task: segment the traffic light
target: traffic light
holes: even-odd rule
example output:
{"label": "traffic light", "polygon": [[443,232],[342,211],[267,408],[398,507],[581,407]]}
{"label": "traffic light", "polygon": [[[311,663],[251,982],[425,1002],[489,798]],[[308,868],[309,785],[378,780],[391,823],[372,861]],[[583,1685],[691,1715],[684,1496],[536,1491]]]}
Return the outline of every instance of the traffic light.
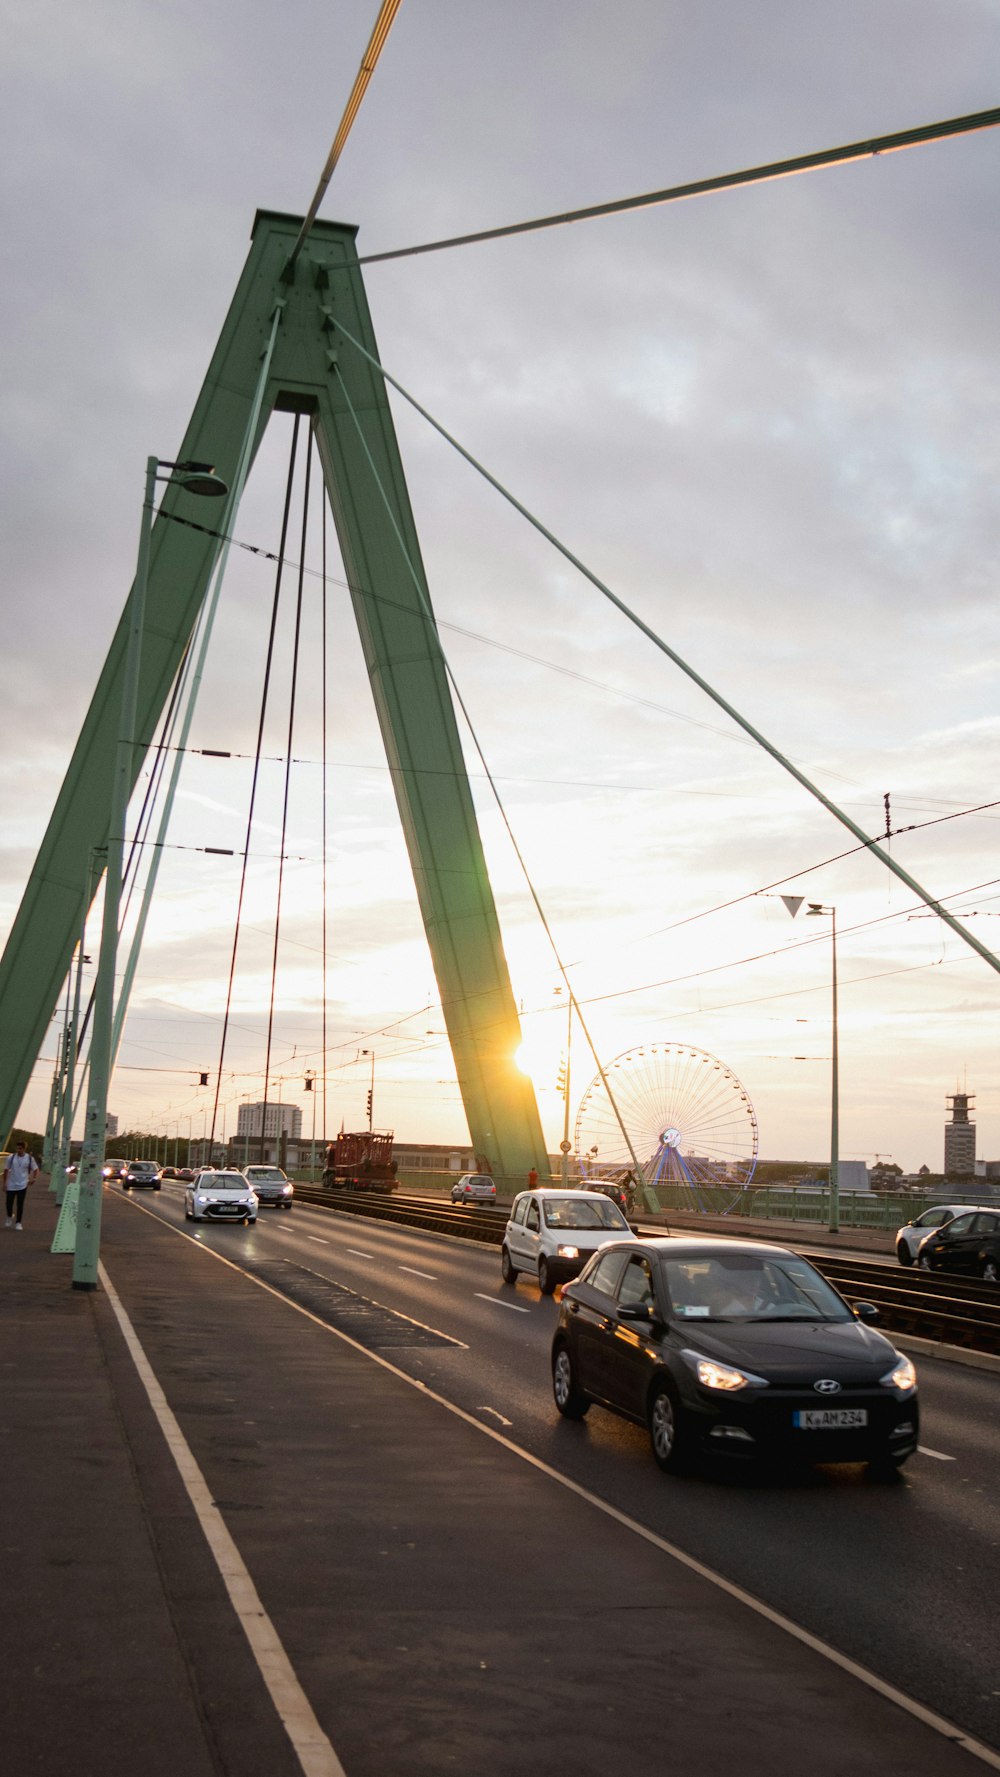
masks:
{"label": "traffic light", "polygon": [[371,1089],[369,1089],[367,1095],[367,1114],[370,1122],[372,1116],[373,1108],[373,1093]]}
{"label": "traffic light", "polygon": [[313,1077],[310,1075],[306,1075],[304,1082],[304,1089],[307,1093],[313,1091]]}
{"label": "traffic light", "polygon": [[561,1095],[565,1096],[567,1087],[567,1068],[565,1059],[560,1062],[557,1078],[557,1089]]}
{"label": "traffic light", "polygon": [[199,1076],[199,1086],[207,1086],[209,1082],[209,1073],[202,1071]]}

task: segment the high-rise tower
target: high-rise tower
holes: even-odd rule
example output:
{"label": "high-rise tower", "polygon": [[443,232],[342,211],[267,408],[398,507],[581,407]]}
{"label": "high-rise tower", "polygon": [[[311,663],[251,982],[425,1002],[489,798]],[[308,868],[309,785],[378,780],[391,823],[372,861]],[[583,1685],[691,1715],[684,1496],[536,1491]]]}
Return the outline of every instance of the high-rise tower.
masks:
{"label": "high-rise tower", "polygon": [[951,1111],[951,1121],[945,1125],[944,1163],[945,1174],[950,1177],[972,1177],[975,1173],[976,1145],[976,1125],[970,1121],[969,1112],[974,1104],[974,1097],[966,1092],[957,1092],[946,1099]]}

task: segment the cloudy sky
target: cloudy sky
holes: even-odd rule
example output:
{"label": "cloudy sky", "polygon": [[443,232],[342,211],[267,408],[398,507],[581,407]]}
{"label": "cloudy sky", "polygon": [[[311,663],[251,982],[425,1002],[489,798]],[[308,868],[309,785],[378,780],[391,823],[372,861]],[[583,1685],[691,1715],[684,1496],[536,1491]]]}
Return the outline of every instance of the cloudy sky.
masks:
{"label": "cloudy sky", "polygon": [[[712,684],[874,836],[891,816],[893,855],[993,948],[1000,940],[1000,807],[969,813],[998,796],[997,393],[997,131],[752,189],[367,269],[367,290],[384,363],[446,427]],[[946,1096],[966,1084],[977,1100],[980,1156],[1000,1156],[996,975],[871,858],[766,757],[395,397],[401,447],[443,641],[531,875],[604,1060],[659,1037],[720,1056],[754,1101],[763,1157],[824,1160],[829,1142],[830,949],[827,921],[789,921],[780,891],[838,907],[842,1156],[941,1166]],[[2,100],[6,323],[0,343],[6,605],[0,928],[12,921],[134,571],[144,461],[177,451],[242,265],[256,208],[305,211],[377,14],[376,0],[127,4],[8,0]],[[996,103],[997,9],[990,0],[578,0],[405,0],[321,214],[357,224],[362,255],[581,206],[980,110]],[[334,561],[329,589],[327,1114],[332,1126],[361,1122],[374,1049],[377,1122],[410,1139],[464,1139],[464,1122],[352,617]],[[238,882],[235,865],[196,848],[242,842],[250,764],[187,760],[112,1102],[123,1122],[200,1133],[209,1101],[196,1074],[216,1070]],[[306,624],[314,683],[299,696],[271,1090],[304,1105],[304,1070],[321,1069],[321,809],[318,580],[308,575]],[[563,1134],[555,1077],[566,1029],[555,963],[470,743],[470,769],[548,1140]],[[221,1098],[232,1131],[239,1099],[261,1095],[280,822],[281,766],[265,765]],[[253,750],[274,566],[235,550],[192,746]],[[241,541],[276,548],[290,434],[282,418],[271,428],[236,525]],[[291,602],[265,752],[284,752]],[[41,1127],[51,1068],[39,1064],[22,1119]],[[595,1069],[574,1036],[573,1109]]]}

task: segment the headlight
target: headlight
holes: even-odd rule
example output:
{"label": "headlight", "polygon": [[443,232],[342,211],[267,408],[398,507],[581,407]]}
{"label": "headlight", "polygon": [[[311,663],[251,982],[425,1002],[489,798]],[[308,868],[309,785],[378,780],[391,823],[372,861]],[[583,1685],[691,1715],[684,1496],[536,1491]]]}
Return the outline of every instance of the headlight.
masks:
{"label": "headlight", "polygon": [[897,1363],[895,1368],[880,1379],[882,1385],[888,1387],[894,1387],[902,1391],[909,1391],[916,1388],[917,1382],[915,1367],[909,1358],[897,1352]]}
{"label": "headlight", "polygon": [[282,1194],[287,1196],[292,1194],[293,1188],[292,1183],[286,1183],[282,1188]]}
{"label": "headlight", "polygon": [[561,1258],[570,1259],[575,1259],[580,1256],[578,1247],[569,1245],[560,1245],[557,1249],[557,1256]]}
{"label": "headlight", "polygon": [[751,1373],[703,1356],[693,1351],[685,1350],[681,1355],[694,1371],[700,1386],[714,1391],[735,1392],[750,1384],[766,1387],[766,1380]]}

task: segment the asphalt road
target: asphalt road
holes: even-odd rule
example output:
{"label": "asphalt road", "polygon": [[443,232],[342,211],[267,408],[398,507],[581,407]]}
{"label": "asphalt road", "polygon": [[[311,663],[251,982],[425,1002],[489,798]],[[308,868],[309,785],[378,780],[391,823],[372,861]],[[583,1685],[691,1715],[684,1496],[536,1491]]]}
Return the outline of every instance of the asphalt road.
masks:
{"label": "asphalt road", "polygon": [[894,1484],[874,1482],[863,1467],[830,1467],[792,1478],[757,1477],[721,1467],[684,1478],[664,1477],[653,1464],[645,1432],[595,1408],[580,1425],[561,1421],[550,1398],[549,1347],[558,1307],[523,1278],[513,1290],[502,1285],[496,1250],[297,1205],[291,1213],[263,1212],[254,1229],[184,1224],[182,1188],[166,1181],[159,1195],[142,1194],[142,1205],[230,1258],[285,1258],[452,1338],[454,1346],[394,1351],[395,1364],[575,1481],[980,1739],[1000,1749],[1000,1686],[995,1649],[995,1604],[1000,1578],[995,1482],[1000,1456],[1000,1377],[934,1358],[917,1357],[921,1405],[921,1449]]}

